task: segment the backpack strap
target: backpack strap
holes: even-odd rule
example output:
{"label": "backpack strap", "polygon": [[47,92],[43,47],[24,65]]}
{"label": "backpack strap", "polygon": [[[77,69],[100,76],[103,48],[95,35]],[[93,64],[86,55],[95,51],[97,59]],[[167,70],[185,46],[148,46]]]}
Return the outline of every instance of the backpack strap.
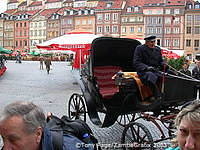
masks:
{"label": "backpack strap", "polygon": [[46,125],[47,129],[48,127],[51,133],[52,138],[52,142],[54,150],[63,150],[63,132],[62,125],[63,123],[61,119],[57,117],[52,115],[50,120],[48,120],[48,123]]}
{"label": "backpack strap", "polygon": [[56,150],[63,150],[63,131],[59,130],[61,131],[53,131],[51,132],[52,138],[53,149]]}

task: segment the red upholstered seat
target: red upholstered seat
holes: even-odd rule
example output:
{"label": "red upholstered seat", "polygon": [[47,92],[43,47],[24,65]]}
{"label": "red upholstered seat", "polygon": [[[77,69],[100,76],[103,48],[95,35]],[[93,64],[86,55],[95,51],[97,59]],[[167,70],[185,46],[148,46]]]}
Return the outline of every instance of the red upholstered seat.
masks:
{"label": "red upholstered seat", "polygon": [[94,67],[94,75],[99,89],[99,93],[103,96],[101,97],[108,99],[112,97],[115,93],[119,92],[119,88],[115,85],[115,81],[112,78],[115,74],[121,70],[121,67],[117,66],[97,66],[99,67]]}

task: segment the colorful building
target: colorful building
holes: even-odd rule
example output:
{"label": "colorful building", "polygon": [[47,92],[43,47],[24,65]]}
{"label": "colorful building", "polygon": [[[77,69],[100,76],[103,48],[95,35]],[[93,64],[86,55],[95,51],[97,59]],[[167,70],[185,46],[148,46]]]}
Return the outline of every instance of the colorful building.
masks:
{"label": "colorful building", "polygon": [[142,9],[143,3],[141,0],[140,1],[136,1],[137,0],[133,1],[128,1],[126,6],[124,10],[122,15],[121,16],[121,30],[120,37],[134,38],[139,39],[143,39],[144,37],[144,17]]}
{"label": "colorful building", "polygon": [[184,45],[185,55],[188,56],[189,59],[195,59],[197,55],[198,57],[200,54],[200,3],[198,2],[189,2],[186,4],[185,19],[185,35],[184,40],[185,38]]}
{"label": "colorful building", "polygon": [[121,17],[122,11],[124,8],[126,4],[126,1],[124,0],[120,0],[116,1],[112,0],[113,1],[99,1],[98,5],[95,11],[96,22],[95,27],[96,25],[96,31],[95,33],[99,35],[102,35],[116,37],[120,37],[121,29]]}

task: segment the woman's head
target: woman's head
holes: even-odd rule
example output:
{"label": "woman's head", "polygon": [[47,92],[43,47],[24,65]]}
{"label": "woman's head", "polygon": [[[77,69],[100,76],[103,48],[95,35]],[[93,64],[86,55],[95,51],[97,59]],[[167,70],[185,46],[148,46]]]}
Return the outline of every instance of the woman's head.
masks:
{"label": "woman's head", "polygon": [[180,111],[175,120],[175,124],[178,130],[177,133],[177,140],[178,144],[181,149],[182,150],[200,150],[200,112],[200,102],[198,102],[196,101],[186,107]]}

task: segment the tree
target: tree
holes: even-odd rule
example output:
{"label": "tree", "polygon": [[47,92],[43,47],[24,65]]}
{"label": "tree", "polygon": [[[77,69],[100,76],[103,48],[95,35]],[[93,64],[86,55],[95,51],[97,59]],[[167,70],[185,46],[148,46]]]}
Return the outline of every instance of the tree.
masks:
{"label": "tree", "polygon": [[168,64],[177,70],[180,70],[181,69],[183,64],[184,64],[185,61],[186,63],[186,58],[183,56],[177,59],[169,59],[167,62]]}

